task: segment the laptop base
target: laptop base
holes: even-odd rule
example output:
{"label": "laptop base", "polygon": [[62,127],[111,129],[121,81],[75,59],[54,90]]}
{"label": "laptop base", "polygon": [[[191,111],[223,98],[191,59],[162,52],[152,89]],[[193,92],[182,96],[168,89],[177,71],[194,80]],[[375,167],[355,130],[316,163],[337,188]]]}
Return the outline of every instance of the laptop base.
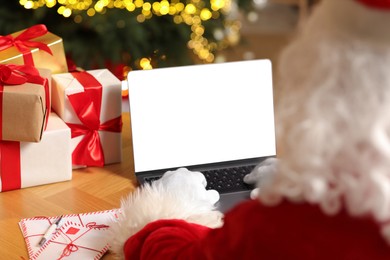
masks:
{"label": "laptop base", "polygon": [[246,200],[250,199],[250,191],[245,191],[230,193],[226,193],[220,194],[220,199],[217,203],[216,205],[217,209],[224,213],[228,212],[230,210],[236,206],[238,204]]}

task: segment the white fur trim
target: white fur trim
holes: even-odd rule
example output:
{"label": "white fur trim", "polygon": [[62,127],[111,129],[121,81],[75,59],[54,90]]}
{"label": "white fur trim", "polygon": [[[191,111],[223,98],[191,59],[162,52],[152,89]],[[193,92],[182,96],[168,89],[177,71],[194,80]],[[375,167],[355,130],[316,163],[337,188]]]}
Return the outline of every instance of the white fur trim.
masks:
{"label": "white fur trim", "polygon": [[153,185],[145,185],[139,188],[122,201],[121,206],[121,214],[118,220],[110,226],[110,230],[112,237],[111,241],[112,251],[116,254],[119,259],[123,259],[123,247],[127,239],[142,229],[148,223],[161,219],[182,219],[192,223],[203,225],[212,228],[221,227],[223,214],[215,209],[209,202],[202,201],[198,199],[192,199],[185,195],[181,196],[171,190],[167,190],[160,182],[154,182]]}

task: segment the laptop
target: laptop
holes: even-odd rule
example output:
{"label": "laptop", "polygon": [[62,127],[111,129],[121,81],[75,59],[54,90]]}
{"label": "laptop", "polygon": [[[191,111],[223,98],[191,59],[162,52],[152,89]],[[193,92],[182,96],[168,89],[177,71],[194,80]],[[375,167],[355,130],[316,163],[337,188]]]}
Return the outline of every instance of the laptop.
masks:
{"label": "laptop", "polygon": [[[244,199],[248,199],[252,188],[241,181],[243,176],[248,173],[259,163],[269,157],[275,157],[276,151],[274,120],[273,93],[271,61],[264,59],[208,64],[131,71],[128,75],[129,99],[135,175],[140,184],[158,179],[167,171],[182,167],[204,173],[208,182],[207,189],[212,188],[218,190],[221,198],[217,205],[218,209],[225,212]],[[240,175],[238,181],[227,180],[236,174]]]}

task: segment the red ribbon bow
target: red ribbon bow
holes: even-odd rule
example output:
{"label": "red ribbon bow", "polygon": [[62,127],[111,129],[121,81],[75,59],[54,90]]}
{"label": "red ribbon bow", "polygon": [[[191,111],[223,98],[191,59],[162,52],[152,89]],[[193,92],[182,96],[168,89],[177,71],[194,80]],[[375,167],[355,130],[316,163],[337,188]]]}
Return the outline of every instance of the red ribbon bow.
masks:
{"label": "red ribbon bow", "polygon": [[61,260],[65,258],[66,257],[70,256],[73,252],[77,252],[79,249],[80,248],[76,245],[72,243],[68,243],[70,244],[67,244],[58,260]]}
{"label": "red ribbon bow", "polygon": [[0,36],[0,51],[7,49],[14,46],[23,54],[24,62],[29,65],[34,65],[30,48],[37,48],[48,53],[52,55],[51,49],[45,44],[40,42],[32,41],[33,39],[46,34],[48,31],[45,25],[41,24],[30,27],[19,35],[15,37],[11,35],[4,36]]}
{"label": "red ribbon bow", "polygon": [[98,131],[121,132],[122,124],[121,116],[110,120],[102,124],[100,122],[101,99],[102,95],[102,86],[92,75],[85,71],[81,72],[75,72],[71,73],[81,84],[84,88],[84,92],[68,95],[68,98],[73,108],[82,124],[66,123],[71,128],[72,138],[83,135],[85,136],[76,147],[72,154],[72,163],[75,165],[98,166],[104,166],[104,154]]}
{"label": "red ribbon bow", "polygon": [[[46,105],[45,103],[47,113],[50,111],[50,97],[48,81],[47,79],[40,76],[39,71],[35,67],[27,65],[4,65],[0,64],[0,112],[2,111],[3,101],[3,93],[5,85],[18,85],[23,84],[27,82],[42,85],[45,89],[45,93]],[[2,138],[2,113],[0,113],[0,141]],[[47,114],[46,119],[45,126],[47,125],[48,116]]]}
{"label": "red ribbon bow", "polygon": [[42,78],[40,76],[39,72],[35,67],[27,65],[4,65],[0,64],[0,87],[3,87],[5,85],[18,85],[23,84],[27,82],[31,82],[33,83],[38,82],[42,82]]}

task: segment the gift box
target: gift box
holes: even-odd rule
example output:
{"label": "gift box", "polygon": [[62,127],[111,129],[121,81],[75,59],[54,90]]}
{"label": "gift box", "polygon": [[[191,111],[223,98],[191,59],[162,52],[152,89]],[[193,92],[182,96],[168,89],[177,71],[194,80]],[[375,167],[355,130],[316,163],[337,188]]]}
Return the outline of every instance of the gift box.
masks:
{"label": "gift box", "polygon": [[51,113],[49,117],[47,128],[43,134],[41,142],[37,143],[27,142],[0,141],[0,163],[1,167],[0,184],[0,192],[63,181],[72,179],[71,146],[70,147],[71,136],[70,129],[55,113]]}
{"label": "gift box", "polygon": [[39,24],[41,25],[36,25],[24,30],[5,36],[0,36],[0,63],[5,64],[15,64],[20,65],[24,64],[34,66],[38,68],[45,68],[49,69],[54,73],[64,73],[68,71],[64,48],[62,39],[54,34],[48,31],[45,25]]}
{"label": "gift box", "polygon": [[51,76],[50,70],[46,69],[37,69],[31,66],[21,65],[0,65],[0,140],[31,142],[39,142],[46,125],[51,106],[50,100]]}
{"label": "gift box", "polygon": [[72,136],[72,161],[74,168],[81,166],[101,166],[113,163],[121,162],[122,158],[121,148],[122,148],[121,130],[122,124],[121,115],[122,111],[121,100],[121,81],[117,78],[107,69],[94,70],[68,73],[58,74],[52,76],[52,108],[67,124],[71,128]]}

